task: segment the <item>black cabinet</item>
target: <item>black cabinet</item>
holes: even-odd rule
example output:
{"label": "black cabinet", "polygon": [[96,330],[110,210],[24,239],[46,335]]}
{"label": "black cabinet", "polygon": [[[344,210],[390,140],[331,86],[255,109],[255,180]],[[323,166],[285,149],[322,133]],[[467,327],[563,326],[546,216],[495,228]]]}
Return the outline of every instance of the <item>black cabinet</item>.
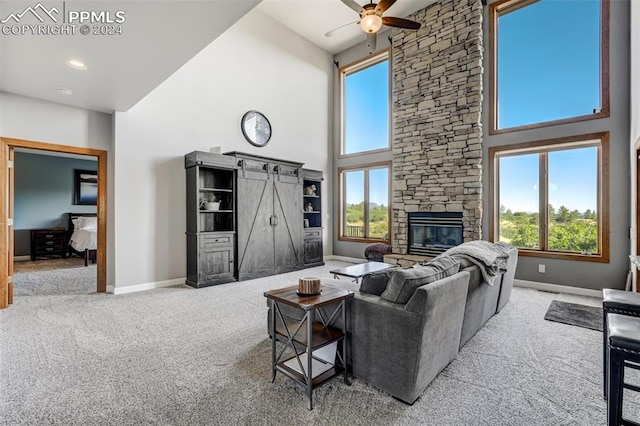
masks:
{"label": "black cabinet", "polygon": [[322,222],[322,180],[323,182],[322,172],[308,169],[302,169],[303,181],[303,213],[304,217],[303,221],[304,231],[304,261],[305,267],[319,266],[324,265],[323,258],[323,246],[322,235],[323,231]]}
{"label": "black cabinet", "polygon": [[[322,223],[322,172],[304,169],[300,163],[235,152],[222,155],[196,151],[185,155],[187,218],[187,284],[196,287],[250,279],[288,272],[323,264]],[[305,196],[305,186],[316,190]]]}
{"label": "black cabinet", "polygon": [[235,160],[221,155],[199,152],[194,152],[185,156],[187,207],[187,284],[196,287],[200,287],[229,282],[236,280],[235,263]]}
{"label": "black cabinet", "polygon": [[59,257],[66,258],[66,247],[67,243],[66,238],[66,228],[48,228],[46,229],[34,229],[30,231],[31,237],[30,241],[31,245],[31,260],[34,261],[39,257]]}

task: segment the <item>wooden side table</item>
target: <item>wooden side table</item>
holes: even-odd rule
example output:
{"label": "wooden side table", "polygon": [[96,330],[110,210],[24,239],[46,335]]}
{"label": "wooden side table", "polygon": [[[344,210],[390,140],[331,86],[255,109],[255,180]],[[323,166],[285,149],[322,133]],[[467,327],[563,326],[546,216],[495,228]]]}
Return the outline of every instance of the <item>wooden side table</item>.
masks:
{"label": "wooden side table", "polygon": [[[345,327],[346,321],[346,300],[354,296],[352,292],[323,285],[321,294],[308,296],[297,294],[298,285],[264,292],[264,296],[271,300],[272,316],[272,384],[278,371],[307,389],[308,409],[313,410],[312,389],[343,372],[345,383],[350,384],[347,377],[346,348],[347,340]],[[288,305],[305,312],[303,318],[298,321],[285,321],[285,317],[292,318],[281,311],[281,305]],[[332,343],[336,343],[342,341],[342,351],[336,351],[333,361],[326,353]],[[337,305],[329,317],[325,318],[319,308],[336,304]],[[291,348],[296,355],[281,361],[282,356],[287,348]],[[342,317],[343,329],[332,326],[339,313]],[[286,342],[277,354],[276,343],[279,337]],[[316,313],[320,322],[315,322]],[[335,361],[335,356],[337,356],[340,366]]]}

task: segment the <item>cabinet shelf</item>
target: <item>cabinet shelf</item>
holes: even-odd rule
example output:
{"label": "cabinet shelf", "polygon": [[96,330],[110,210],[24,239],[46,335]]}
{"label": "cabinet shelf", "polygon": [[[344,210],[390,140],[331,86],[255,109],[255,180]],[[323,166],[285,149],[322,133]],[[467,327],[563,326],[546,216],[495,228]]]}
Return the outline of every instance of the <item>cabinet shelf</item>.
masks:
{"label": "cabinet shelf", "polygon": [[233,210],[227,209],[222,209],[218,210],[200,210],[200,213],[233,213]]}
{"label": "cabinet shelf", "polygon": [[320,196],[318,195],[304,195],[304,198],[320,198]]}
{"label": "cabinet shelf", "polygon": [[319,211],[302,211],[306,214],[318,214],[321,212]]}
{"label": "cabinet shelf", "polygon": [[212,188],[200,188],[199,190],[202,192],[225,192],[232,193],[233,189]]}

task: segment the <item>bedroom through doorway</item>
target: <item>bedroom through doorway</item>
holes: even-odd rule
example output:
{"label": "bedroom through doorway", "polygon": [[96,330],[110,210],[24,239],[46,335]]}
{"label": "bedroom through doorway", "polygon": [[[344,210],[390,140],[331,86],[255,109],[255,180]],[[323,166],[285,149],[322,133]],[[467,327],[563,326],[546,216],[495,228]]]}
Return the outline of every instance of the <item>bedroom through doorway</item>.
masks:
{"label": "bedroom through doorway", "polygon": [[[0,288],[0,308],[13,302],[13,298],[32,295],[73,294],[83,294],[106,291],[106,151],[14,139],[0,138],[3,144],[2,151],[9,166],[2,175],[7,203],[4,211],[0,216],[6,218],[8,227],[0,227],[0,240],[6,242],[5,250],[7,262],[1,262],[2,276],[7,278]],[[2,231],[7,232],[5,240],[1,235]]]}

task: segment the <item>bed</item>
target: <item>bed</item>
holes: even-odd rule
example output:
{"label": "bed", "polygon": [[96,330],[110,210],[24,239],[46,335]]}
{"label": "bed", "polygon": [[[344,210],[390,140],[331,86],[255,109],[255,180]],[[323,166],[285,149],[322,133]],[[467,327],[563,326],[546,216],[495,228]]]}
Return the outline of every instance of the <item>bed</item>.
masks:
{"label": "bed", "polygon": [[97,243],[97,217],[96,213],[67,213],[68,217],[67,235],[68,249],[69,256],[76,255],[83,257],[86,267],[89,261],[96,263]]}

